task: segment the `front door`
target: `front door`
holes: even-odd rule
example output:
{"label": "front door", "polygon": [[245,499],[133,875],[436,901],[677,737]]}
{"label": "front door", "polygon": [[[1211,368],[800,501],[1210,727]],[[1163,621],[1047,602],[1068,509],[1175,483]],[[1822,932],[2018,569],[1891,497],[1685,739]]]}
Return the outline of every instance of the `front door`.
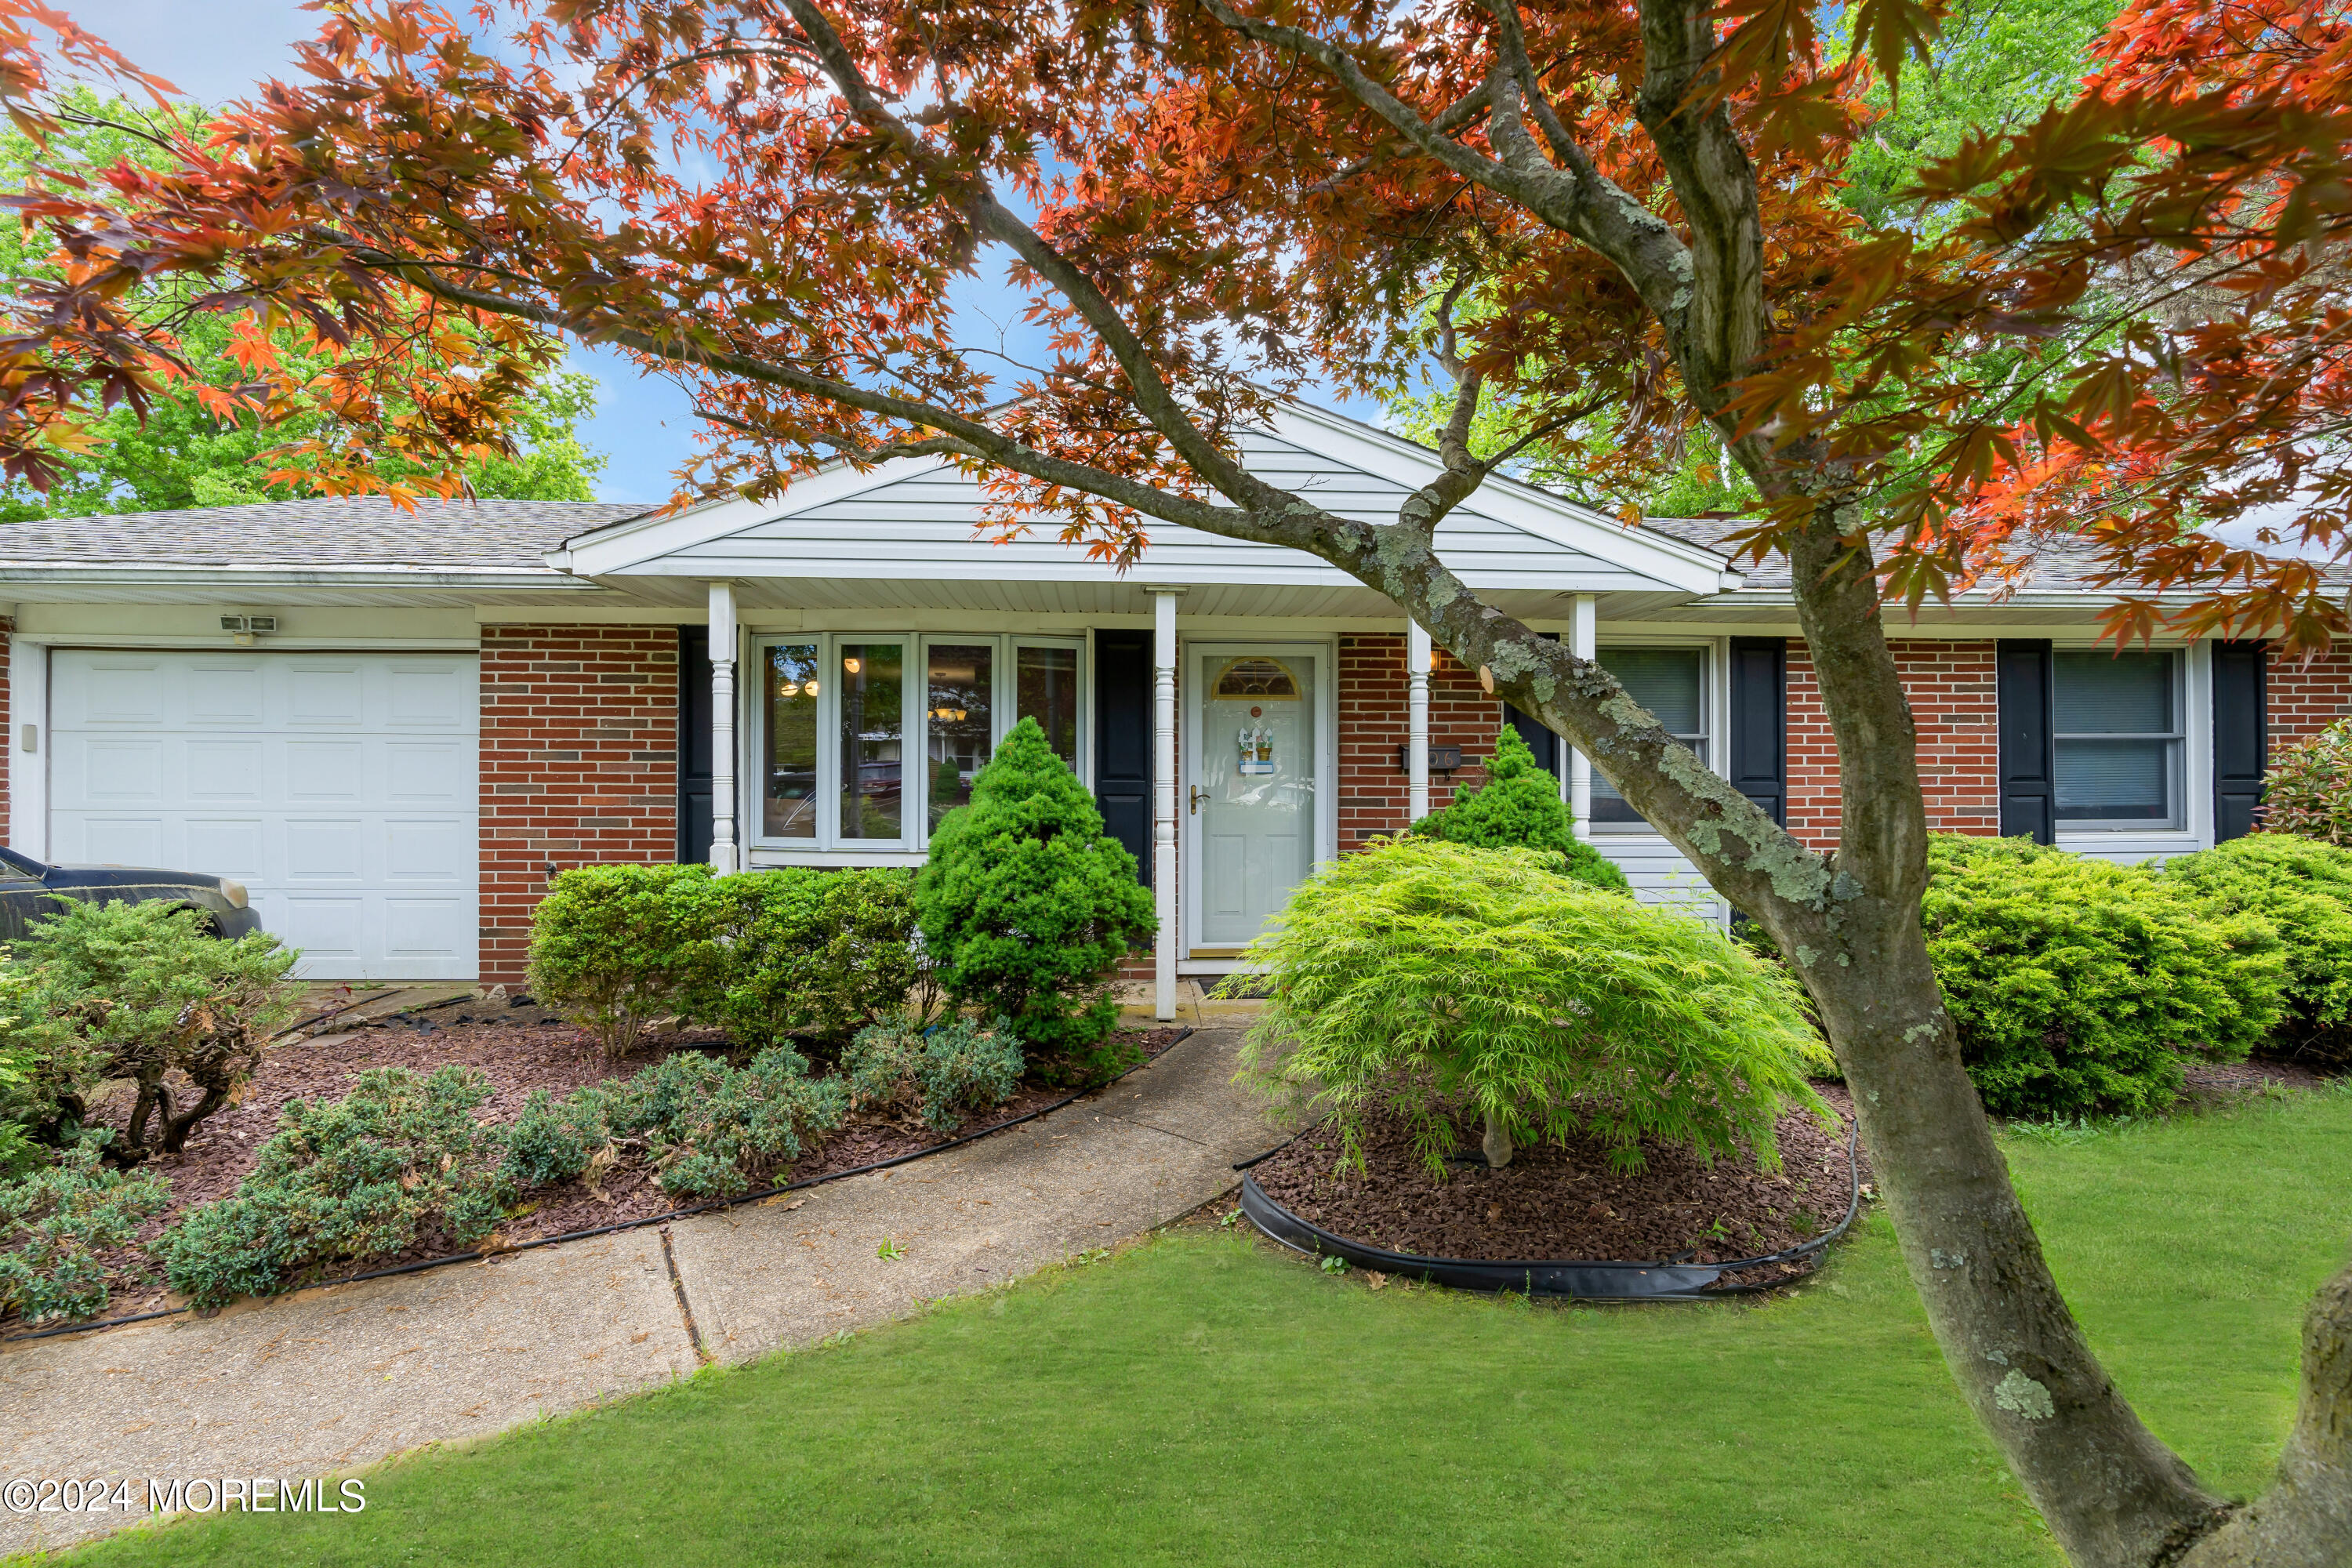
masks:
{"label": "front door", "polygon": [[1321,719],[1325,651],[1312,646],[1192,644],[1183,684],[1190,695],[1185,800],[1187,882],[1183,899],[1188,951],[1194,959],[1230,958],[1255,938],[1317,861],[1326,738]]}

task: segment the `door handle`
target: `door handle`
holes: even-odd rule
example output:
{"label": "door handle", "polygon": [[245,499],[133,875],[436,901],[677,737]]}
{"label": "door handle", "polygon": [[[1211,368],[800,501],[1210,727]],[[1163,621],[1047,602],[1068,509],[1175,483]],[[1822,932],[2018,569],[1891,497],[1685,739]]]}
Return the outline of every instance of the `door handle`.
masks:
{"label": "door handle", "polygon": [[1189,815],[1197,815],[1202,799],[1202,792],[1200,786],[1196,785],[1190,786],[1190,806]]}

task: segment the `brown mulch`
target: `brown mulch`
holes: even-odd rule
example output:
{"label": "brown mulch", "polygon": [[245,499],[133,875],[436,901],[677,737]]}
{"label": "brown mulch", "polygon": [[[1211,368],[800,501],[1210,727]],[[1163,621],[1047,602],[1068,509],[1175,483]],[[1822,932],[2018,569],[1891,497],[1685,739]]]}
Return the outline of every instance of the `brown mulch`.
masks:
{"label": "brown mulch", "polygon": [[[1504,1171],[1456,1163],[1442,1180],[1414,1153],[1404,1120],[1385,1112],[1367,1118],[1363,1145],[1366,1173],[1337,1170],[1340,1142],[1336,1132],[1319,1127],[1253,1169],[1265,1194],[1297,1215],[1351,1241],[1423,1257],[1499,1261],[1724,1262],[1778,1252],[1824,1233],[1844,1216],[1852,1193],[1844,1125],[1832,1133],[1809,1116],[1792,1112],[1778,1124],[1783,1170],[1766,1175],[1734,1159],[1706,1165],[1685,1152],[1644,1145],[1646,1169],[1638,1174],[1612,1174],[1603,1146],[1590,1141],[1519,1149]],[[1465,1122],[1458,1153],[1475,1161],[1479,1141],[1474,1125]],[[1843,1119],[1851,1109],[1842,1089],[1824,1085],[1821,1092]]]}
{"label": "brown mulch", "polygon": [[[591,1035],[526,1000],[516,1005],[476,1003],[369,1021],[349,1030],[273,1044],[236,1103],[206,1119],[180,1154],[155,1154],[142,1167],[171,1181],[171,1205],[142,1228],[138,1242],[149,1243],[188,1208],[230,1195],[247,1173],[288,1101],[341,1099],[363,1069],[396,1066],[425,1072],[451,1064],[480,1068],[492,1086],[477,1119],[499,1125],[513,1121],[532,1091],[544,1089],[560,1097],[585,1084],[625,1079],[681,1048],[723,1051],[729,1042],[716,1030],[684,1031],[616,1062],[604,1061]],[[899,1124],[874,1112],[859,1112],[793,1165],[754,1181],[753,1189],[841,1172],[915,1152],[1009,1122],[1072,1094],[1081,1086],[1045,1084],[1033,1072],[1010,1100],[943,1132]],[[655,1216],[691,1205],[665,1192],[642,1166],[607,1172],[597,1188],[580,1181],[532,1191],[493,1240],[503,1246]],[[136,1246],[102,1258],[117,1274],[117,1287],[103,1316],[118,1317],[165,1308],[173,1301],[160,1283],[140,1284],[132,1276],[153,1268]],[[459,1250],[430,1235],[412,1252],[353,1262],[335,1274],[393,1267]],[[1173,1044],[1181,1030],[1120,1031],[1117,1037],[1154,1058]],[[121,1128],[131,1101],[127,1084],[99,1108],[94,1121]],[[0,1315],[0,1332],[23,1327],[14,1314]]]}
{"label": "brown mulch", "polygon": [[2326,1074],[2296,1061],[2257,1057],[2235,1063],[2221,1063],[2183,1056],[2184,1096],[2193,1101],[2210,1101],[2264,1092],[2273,1085],[2291,1089],[2306,1090],[2325,1086],[2332,1080]]}

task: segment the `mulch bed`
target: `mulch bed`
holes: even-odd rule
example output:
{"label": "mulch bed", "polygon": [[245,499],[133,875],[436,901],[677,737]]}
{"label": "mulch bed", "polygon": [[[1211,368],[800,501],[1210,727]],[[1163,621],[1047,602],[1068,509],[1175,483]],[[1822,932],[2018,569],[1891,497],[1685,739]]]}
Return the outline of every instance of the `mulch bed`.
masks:
{"label": "mulch bed", "polygon": [[[560,1097],[585,1084],[627,1078],[678,1049],[726,1050],[729,1041],[715,1030],[687,1031],[616,1062],[604,1062],[591,1035],[526,1000],[516,1005],[478,1003],[368,1021],[348,1030],[273,1045],[236,1103],[206,1119],[179,1155],[155,1155],[142,1167],[171,1180],[171,1205],[142,1229],[140,1243],[150,1242],[188,1208],[230,1195],[253,1166],[284,1105],[296,1099],[333,1100],[347,1095],[361,1070],[396,1066],[425,1072],[450,1064],[481,1068],[493,1090],[476,1116],[488,1123],[509,1123],[537,1089]],[[754,1182],[754,1189],[844,1171],[928,1149],[1007,1122],[1070,1095],[1076,1085],[1049,1086],[1031,1076],[1010,1100],[945,1132],[899,1124],[873,1112],[859,1112],[793,1166]],[[631,1167],[607,1172],[598,1188],[579,1181],[534,1191],[498,1233],[493,1245],[507,1245],[641,1219],[691,1205],[662,1190],[648,1169]],[[133,1279],[149,1262],[135,1247],[104,1259],[117,1273],[117,1288],[103,1316],[121,1317],[173,1304],[166,1289]],[[396,1266],[462,1250],[429,1235],[422,1247],[400,1255],[362,1259],[333,1271],[336,1275]],[[1119,1031],[1150,1059],[1169,1047],[1181,1030]],[[96,1120],[121,1128],[131,1101],[127,1085],[99,1109]],[[14,1314],[0,1316],[0,1332],[23,1327]]]}
{"label": "mulch bed", "polygon": [[[1340,1142],[1336,1132],[1318,1127],[1253,1169],[1260,1188],[1292,1213],[1349,1240],[1424,1257],[1501,1261],[1723,1262],[1777,1252],[1824,1233],[1844,1216],[1852,1193],[1844,1125],[1832,1133],[1807,1115],[1792,1113],[1778,1124],[1783,1170],[1766,1175],[1733,1159],[1707,1165],[1678,1151],[1644,1145],[1646,1170],[1637,1174],[1612,1174],[1603,1145],[1585,1140],[1519,1149],[1501,1172],[1458,1163],[1441,1180],[1412,1151],[1409,1129],[1401,1117],[1378,1112],[1365,1121],[1365,1173],[1337,1170]],[[1458,1152],[1475,1160],[1479,1142],[1475,1125],[1465,1122]],[[1835,1086],[1820,1086],[1843,1120],[1851,1104]]]}
{"label": "mulch bed", "polygon": [[2273,1085],[2290,1089],[2305,1090],[2319,1088],[2332,1081],[2329,1076],[2309,1066],[2291,1060],[2255,1057],[2237,1063],[2218,1063],[2193,1057],[2183,1057],[2184,1097],[2195,1103],[2225,1100],[2247,1094],[2266,1092]]}

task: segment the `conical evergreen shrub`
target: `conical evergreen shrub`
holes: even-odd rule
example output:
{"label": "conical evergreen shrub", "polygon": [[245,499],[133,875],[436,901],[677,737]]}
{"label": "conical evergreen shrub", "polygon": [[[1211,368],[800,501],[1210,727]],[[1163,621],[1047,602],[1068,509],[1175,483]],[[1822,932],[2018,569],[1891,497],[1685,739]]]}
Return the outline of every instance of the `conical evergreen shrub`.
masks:
{"label": "conical evergreen shrub", "polygon": [[1560,798],[1556,776],[1541,767],[1515,727],[1506,723],[1499,731],[1496,752],[1486,763],[1485,785],[1457,796],[1454,804],[1412,824],[1411,834],[1475,847],[1528,847],[1549,852],[1561,858],[1559,869],[1570,878],[1596,887],[1625,890],[1630,887],[1621,869],[1575,836],[1572,813]]}
{"label": "conical evergreen shrub", "polygon": [[970,804],[948,814],[932,836],[929,855],[914,888],[918,921],[941,986],[955,1002],[1003,1016],[1033,1056],[1060,1054],[1087,1069],[1106,1066],[1101,1048],[1117,1023],[1106,973],[1157,929],[1151,898],[1139,884],[1135,857],[1106,833],[1091,795],[1055,752],[1034,719],[1016,724],[974,780]]}

